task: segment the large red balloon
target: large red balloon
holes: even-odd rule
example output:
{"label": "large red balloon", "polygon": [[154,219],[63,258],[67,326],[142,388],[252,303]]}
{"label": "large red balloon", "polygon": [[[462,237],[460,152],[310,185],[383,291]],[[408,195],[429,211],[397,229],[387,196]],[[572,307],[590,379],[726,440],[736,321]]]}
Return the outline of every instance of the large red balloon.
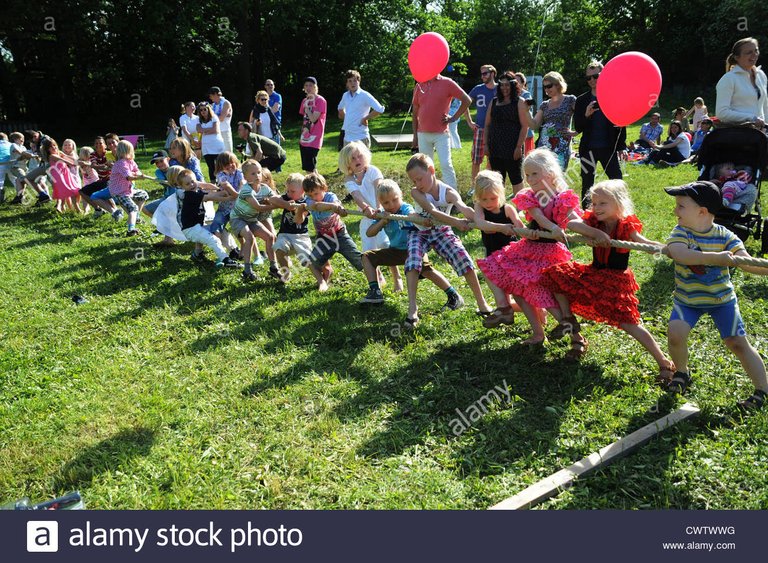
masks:
{"label": "large red balloon", "polygon": [[445,38],[440,34],[433,32],[427,32],[417,37],[413,42],[410,47],[408,55],[408,62],[412,75],[417,82],[422,82],[430,80],[436,77],[446,66],[449,60],[450,52],[448,44]]}
{"label": "large red balloon", "polygon": [[658,66],[652,58],[641,52],[627,52],[619,55],[610,60],[600,74],[597,84],[597,97],[600,109],[609,121],[618,126],[627,126],[642,118],[656,103],[661,89],[662,81],[661,73]]}

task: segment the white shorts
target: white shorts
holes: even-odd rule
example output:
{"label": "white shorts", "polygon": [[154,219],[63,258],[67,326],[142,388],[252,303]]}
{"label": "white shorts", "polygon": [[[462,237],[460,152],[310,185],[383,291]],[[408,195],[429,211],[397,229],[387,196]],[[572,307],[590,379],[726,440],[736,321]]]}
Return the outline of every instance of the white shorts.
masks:
{"label": "white shorts", "polygon": [[374,237],[370,237],[365,234],[370,226],[372,226],[377,220],[367,218],[366,216],[360,219],[360,234],[362,246],[362,252],[366,252],[372,250],[377,250],[387,248],[390,246],[388,237],[383,229]]}
{"label": "white shorts", "polygon": [[273,246],[274,251],[280,251],[287,256],[298,255],[300,260],[308,264],[313,247],[312,242],[308,234],[299,234],[279,233]]}

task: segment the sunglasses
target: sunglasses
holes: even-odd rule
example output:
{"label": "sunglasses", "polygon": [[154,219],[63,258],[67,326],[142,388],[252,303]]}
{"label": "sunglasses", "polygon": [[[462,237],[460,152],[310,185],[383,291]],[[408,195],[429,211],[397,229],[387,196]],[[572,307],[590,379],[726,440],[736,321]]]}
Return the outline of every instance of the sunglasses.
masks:
{"label": "sunglasses", "polygon": [[543,88],[545,89],[549,89],[553,87],[553,84],[549,83],[551,84],[543,84]]}
{"label": "sunglasses", "polygon": [[259,98],[258,101],[268,101],[268,98]]}
{"label": "sunglasses", "polygon": [[598,74],[586,75],[586,80],[596,79],[599,77],[600,73],[596,73]]}
{"label": "sunglasses", "polygon": [[491,72],[489,71],[482,71],[481,74],[481,76],[483,76],[491,74]]}

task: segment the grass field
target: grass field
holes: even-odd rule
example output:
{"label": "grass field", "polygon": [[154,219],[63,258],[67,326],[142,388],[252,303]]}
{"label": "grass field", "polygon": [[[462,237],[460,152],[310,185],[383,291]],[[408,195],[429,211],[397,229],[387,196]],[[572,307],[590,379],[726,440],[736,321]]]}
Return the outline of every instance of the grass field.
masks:
{"label": "grass field", "polygon": [[[330,292],[319,295],[305,270],[283,289],[260,270],[262,280],[245,286],[237,273],[191,264],[189,244],[164,251],[152,249],[151,225],[139,225],[142,237],[125,238],[125,225],[104,217],[57,215],[52,209],[0,206],[0,504],[26,495],[37,502],[79,488],[89,509],[486,508],[662,415],[654,407],[664,393],[653,385],[656,363],[630,337],[603,325],[585,324],[591,351],[578,366],[564,361],[565,341],[535,352],[518,344],[529,332],[521,316],[513,328],[486,331],[470,306],[455,312],[440,312],[445,295],[426,282],[419,289],[423,323],[414,335],[402,329],[408,299],[385,288],[386,304],[372,309],[356,304],[367,288],[364,278],[339,258]],[[692,335],[691,362],[695,383],[688,398],[702,407],[702,415],[663,434],[637,453],[581,481],[570,490],[539,506],[546,509],[636,508],[756,509],[768,507],[768,413],[762,413],[728,425],[719,416],[752,391],[748,378],[721,343],[709,318]],[[661,188],[695,178],[693,167],[658,170],[629,165],[627,180],[648,237],[662,241],[675,223],[672,200]],[[630,261],[641,286],[639,296],[644,322],[666,350],[666,329],[673,283],[671,262],[634,252]],[[768,349],[767,280],[737,271],[734,280],[750,338],[764,357]],[[508,387],[511,399],[497,402],[459,438],[453,435],[451,421],[496,386]],[[374,163],[389,177],[402,178],[409,152],[374,151]],[[328,134],[318,167],[337,188],[335,135]],[[464,128],[464,147],[453,154],[463,192],[469,187],[469,134]],[[434,261],[470,303],[470,289],[437,257]],[[290,141],[288,162],[278,180],[300,167],[296,141]],[[401,121],[395,117],[376,119],[374,131],[399,132]],[[463,237],[473,257],[483,256],[478,231]],[[576,246],[575,257],[587,260],[590,249]],[[137,155],[141,167],[150,173],[149,156]],[[74,305],[73,294],[86,296],[87,304]],[[357,239],[357,219],[345,219]],[[760,245],[751,239],[747,248],[755,255]]]}

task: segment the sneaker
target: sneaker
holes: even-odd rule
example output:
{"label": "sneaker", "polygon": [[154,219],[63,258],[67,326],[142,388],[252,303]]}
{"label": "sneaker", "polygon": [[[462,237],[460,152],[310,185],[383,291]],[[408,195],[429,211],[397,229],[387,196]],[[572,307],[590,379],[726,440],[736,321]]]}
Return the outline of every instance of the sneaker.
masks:
{"label": "sneaker", "polygon": [[120,221],[124,216],[122,209],[117,209],[111,214],[114,221]]}
{"label": "sneaker", "polygon": [[38,195],[38,199],[34,206],[41,206],[51,201],[51,199],[48,195],[44,194],[39,196]]}
{"label": "sneaker", "polygon": [[93,215],[95,219],[100,217],[104,215],[105,213],[105,211],[104,210],[100,208],[96,208],[94,211]]}
{"label": "sneaker", "polygon": [[282,279],[279,271],[277,267],[273,265],[272,264],[269,268],[269,275],[274,278],[278,279]]}
{"label": "sneaker", "polygon": [[240,261],[244,260],[242,255],[238,249],[232,249],[229,254],[229,257],[234,260],[238,260]]}
{"label": "sneaker", "polygon": [[232,259],[227,256],[221,260],[217,261],[215,265],[217,269],[223,267],[232,268],[243,268],[244,266],[238,263]]}
{"label": "sneaker", "polygon": [[250,272],[244,272],[242,273],[242,277],[243,281],[247,282],[256,281],[258,278],[254,272],[252,271],[248,271]]}
{"label": "sneaker", "polygon": [[253,261],[253,265],[256,266],[263,265],[264,261],[264,260],[260,253],[258,251],[255,256]]}
{"label": "sneaker", "polygon": [[127,236],[135,236],[139,235],[139,231],[135,229],[132,229],[127,231]]}
{"label": "sneaker", "polygon": [[360,303],[373,304],[380,304],[384,302],[383,294],[380,288],[369,288],[369,289],[365,297],[360,300]]}
{"label": "sneaker", "polygon": [[448,296],[448,298],[443,308],[447,308],[452,310],[456,310],[464,306],[464,301],[460,294],[454,292]]}
{"label": "sneaker", "polygon": [[191,258],[194,262],[203,263],[209,263],[212,261],[211,260],[207,258],[203,252],[198,253],[194,251],[191,254]]}
{"label": "sneaker", "polygon": [[23,195],[17,195],[14,199],[9,202],[12,204],[22,204],[23,200]]}

